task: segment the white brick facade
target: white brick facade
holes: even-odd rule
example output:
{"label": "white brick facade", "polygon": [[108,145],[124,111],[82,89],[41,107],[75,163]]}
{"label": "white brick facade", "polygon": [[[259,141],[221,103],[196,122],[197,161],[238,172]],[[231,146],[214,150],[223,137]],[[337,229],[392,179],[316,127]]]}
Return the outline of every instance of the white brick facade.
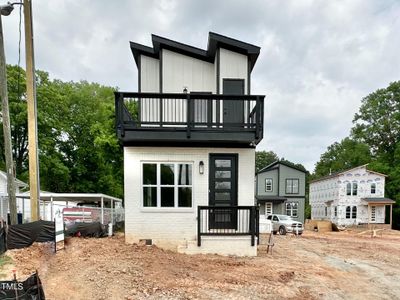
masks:
{"label": "white brick facade", "polygon": [[[367,203],[362,200],[364,198],[384,198],[385,176],[381,174],[367,170],[365,165],[322,179],[310,183],[309,199],[311,207],[311,218],[319,220],[323,219],[329,220],[338,225],[356,225],[362,223],[385,223],[385,205],[375,206],[375,218],[371,218],[372,211],[368,207]],[[353,189],[357,185],[357,192],[355,196]],[[375,193],[372,193],[373,189],[371,185],[375,185]],[[348,195],[348,187],[351,187],[350,191],[350,195]],[[350,207],[350,218],[349,216],[348,207]]]}
{"label": "white brick facade", "polygon": [[[124,180],[125,192],[125,236],[128,243],[137,242],[141,239],[152,239],[153,243],[176,250],[177,245],[184,245],[187,241],[196,240],[197,220],[197,205],[208,205],[209,153],[238,153],[238,205],[254,205],[255,149],[214,148],[183,148],[161,147],[124,147],[124,164],[125,176]],[[191,208],[155,208],[143,207],[142,200],[142,179],[141,166],[142,162],[185,162],[193,164],[193,196]],[[204,161],[204,174],[199,174],[199,161]]]}

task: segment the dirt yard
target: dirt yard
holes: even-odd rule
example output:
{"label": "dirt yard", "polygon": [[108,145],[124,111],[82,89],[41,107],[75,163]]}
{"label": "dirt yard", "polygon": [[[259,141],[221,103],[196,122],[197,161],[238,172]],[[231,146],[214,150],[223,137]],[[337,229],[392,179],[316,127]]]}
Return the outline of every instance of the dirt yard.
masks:
{"label": "dirt yard", "polygon": [[6,265],[2,267],[7,276],[11,279],[11,269],[16,268],[19,279],[23,279],[37,268],[44,286],[47,299],[200,299],[378,299],[400,299],[400,232],[387,231],[375,238],[351,232],[325,233],[305,232],[302,237],[286,236],[275,236],[275,246],[272,254],[267,254],[265,245],[259,245],[259,257],[249,258],[223,257],[215,255],[201,255],[191,256],[162,250],[154,246],[124,245],[123,236],[99,239],[72,238],[64,249],[55,255],[51,252],[51,245],[36,244],[26,249],[8,251],[7,255],[11,256],[14,265]]}

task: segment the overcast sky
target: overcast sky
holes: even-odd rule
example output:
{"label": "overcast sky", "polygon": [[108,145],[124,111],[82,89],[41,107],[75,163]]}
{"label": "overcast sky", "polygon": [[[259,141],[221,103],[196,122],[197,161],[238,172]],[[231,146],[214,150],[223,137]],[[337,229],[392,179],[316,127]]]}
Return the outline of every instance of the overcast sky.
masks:
{"label": "overcast sky", "polygon": [[[261,52],[252,74],[252,94],[266,94],[265,131],[264,140],[259,144],[257,150],[272,150],[279,156],[304,165],[311,172],[327,146],[347,136],[352,125],[353,116],[358,110],[362,98],[378,88],[386,87],[391,81],[400,80],[400,0],[386,0],[310,1],[306,0],[220,1],[213,0],[187,1],[137,1],[33,0],[33,13],[36,68],[49,72],[52,78],[67,80],[86,80],[118,87],[122,90],[137,91],[137,70],[129,46],[129,41],[139,42],[151,46],[151,33],[206,49],[209,30],[262,47]],[[18,57],[18,8],[9,16],[3,18],[7,63],[16,64]],[[22,42],[22,62],[24,62],[24,46]]]}

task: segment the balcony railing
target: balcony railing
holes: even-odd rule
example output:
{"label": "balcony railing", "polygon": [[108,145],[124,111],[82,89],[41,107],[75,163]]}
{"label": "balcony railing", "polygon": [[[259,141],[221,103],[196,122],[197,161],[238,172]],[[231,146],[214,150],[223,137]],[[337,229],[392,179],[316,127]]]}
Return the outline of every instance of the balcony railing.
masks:
{"label": "balcony railing", "polygon": [[255,237],[258,237],[257,242],[259,242],[259,212],[258,207],[254,206],[199,206],[198,209],[197,223],[198,246],[201,246],[201,236],[251,236],[251,246],[255,246]]}
{"label": "balcony railing", "polygon": [[200,93],[174,94],[167,93],[139,93],[115,92],[116,104],[116,108],[117,128],[119,137],[123,139],[127,131],[169,132],[185,132],[185,139],[193,138],[193,132],[208,132],[212,133],[225,132],[231,132],[250,133],[254,135],[254,142],[257,143],[262,139],[263,133],[264,96],[248,95],[223,95]]}

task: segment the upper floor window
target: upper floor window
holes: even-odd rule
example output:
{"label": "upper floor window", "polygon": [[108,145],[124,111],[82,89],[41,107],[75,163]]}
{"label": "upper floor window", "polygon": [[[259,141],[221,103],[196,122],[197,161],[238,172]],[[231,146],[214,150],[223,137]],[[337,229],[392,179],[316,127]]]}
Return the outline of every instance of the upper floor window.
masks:
{"label": "upper floor window", "polygon": [[352,195],[357,195],[358,190],[358,186],[357,182],[353,182],[352,185]]}
{"label": "upper floor window", "polygon": [[375,194],[376,192],[376,183],[371,183],[371,194]]}
{"label": "upper floor window", "polygon": [[286,194],[298,194],[299,192],[299,179],[286,179]]}
{"label": "upper floor window", "polygon": [[346,188],[346,195],[351,195],[351,183],[349,183],[351,182],[347,183]]}
{"label": "upper floor window", "polygon": [[357,195],[358,191],[358,183],[355,181],[351,183],[350,182],[346,184],[346,195],[350,196],[353,195],[353,196]]}
{"label": "upper floor window", "polygon": [[265,181],[265,191],[268,192],[272,192],[273,190],[273,179],[271,178],[266,178]]}
{"label": "upper floor window", "polygon": [[143,163],[142,168],[142,189],[143,207],[192,207],[192,164],[184,163]]}

